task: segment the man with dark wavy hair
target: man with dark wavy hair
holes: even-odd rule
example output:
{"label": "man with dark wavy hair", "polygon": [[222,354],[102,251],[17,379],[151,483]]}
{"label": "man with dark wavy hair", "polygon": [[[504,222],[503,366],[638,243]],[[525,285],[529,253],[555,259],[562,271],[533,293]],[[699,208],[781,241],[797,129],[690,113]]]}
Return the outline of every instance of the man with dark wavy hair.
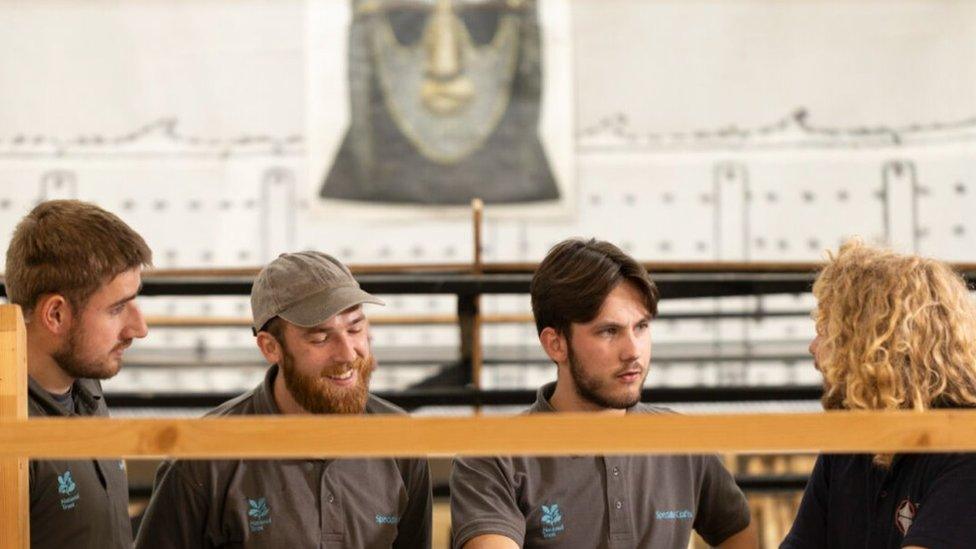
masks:
{"label": "man with dark wavy hair", "polygon": [[[846,243],[821,272],[812,290],[818,302],[815,316],[817,333],[809,348],[816,366],[824,375],[823,405],[826,410],[923,410],[976,406],[976,309],[964,281],[944,263],[911,255],[902,255],[853,241]],[[882,454],[878,455],[823,455],[817,460],[793,526],[782,546],[786,548],[854,547],[887,548],[914,547],[976,547],[976,531],[971,520],[976,514],[976,457],[970,454]]]}
{"label": "man with dark wavy hair", "polygon": [[[755,548],[757,540],[746,499],[716,456],[676,455],[664,456],[487,457],[455,459],[451,480],[453,547],[463,549],[642,547],[686,549],[694,529],[710,544],[724,548]],[[584,412],[622,415],[630,413],[669,413],[664,409],[640,403],[651,352],[650,324],[657,311],[658,291],[644,267],[610,242],[570,239],[555,245],[539,266],[531,283],[532,306],[541,345],[557,367],[557,381],[541,387],[530,413]]]}
{"label": "man with dark wavy hair", "polygon": [[[135,300],[141,286],[141,268],[151,265],[151,252],[142,237],[116,216],[95,205],[75,200],[54,200],[40,203],[18,223],[6,253],[5,287],[9,301],[22,307],[26,323],[28,354],[28,408],[30,417],[108,416],[100,381],[114,376],[121,368],[123,353],[133,340],[147,335],[147,326]],[[79,459],[75,460],[30,460],[30,539],[33,548],[93,547],[129,549],[133,541],[128,510],[128,489],[124,460]]]}

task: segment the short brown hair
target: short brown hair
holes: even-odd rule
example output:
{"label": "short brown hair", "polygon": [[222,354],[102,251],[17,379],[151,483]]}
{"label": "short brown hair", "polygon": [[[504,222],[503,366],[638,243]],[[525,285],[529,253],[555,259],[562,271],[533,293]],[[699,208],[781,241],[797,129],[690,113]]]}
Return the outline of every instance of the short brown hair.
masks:
{"label": "short brown hair", "polygon": [[620,282],[629,281],[636,287],[643,297],[645,306],[652,317],[657,315],[658,289],[643,266],[616,246],[606,241],[574,239],[566,239],[552,248],[537,269],[530,286],[532,308],[538,332],[542,332],[546,327],[551,327],[561,334],[569,336],[571,323],[585,323],[594,319],[607,296]]}
{"label": "short brown hair", "polygon": [[8,300],[30,312],[42,294],[57,293],[63,295],[74,308],[82,308],[89,298],[101,285],[127,270],[141,266],[151,266],[152,254],[144,239],[117,216],[93,204],[75,200],[54,200],[40,203],[17,225],[6,254],[5,283]]}

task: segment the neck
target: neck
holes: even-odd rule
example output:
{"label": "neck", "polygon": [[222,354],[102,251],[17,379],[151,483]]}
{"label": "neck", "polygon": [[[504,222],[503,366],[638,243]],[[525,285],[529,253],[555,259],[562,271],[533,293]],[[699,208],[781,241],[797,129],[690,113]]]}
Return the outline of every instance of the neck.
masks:
{"label": "neck", "polygon": [[76,379],[64,371],[54,359],[48,346],[44,344],[36,333],[28,329],[27,334],[28,343],[27,347],[28,355],[28,375],[46,391],[53,394],[65,394],[72,386]]}
{"label": "neck", "polygon": [[279,365],[273,384],[273,395],[275,403],[280,413],[285,414],[307,414],[309,413],[295,400],[286,386],[283,374]]}
{"label": "neck", "polygon": [[551,407],[558,412],[573,412],[600,413],[608,415],[624,415],[627,411],[624,409],[606,408],[583,398],[577,390],[573,381],[559,378],[552,396],[549,400]]}

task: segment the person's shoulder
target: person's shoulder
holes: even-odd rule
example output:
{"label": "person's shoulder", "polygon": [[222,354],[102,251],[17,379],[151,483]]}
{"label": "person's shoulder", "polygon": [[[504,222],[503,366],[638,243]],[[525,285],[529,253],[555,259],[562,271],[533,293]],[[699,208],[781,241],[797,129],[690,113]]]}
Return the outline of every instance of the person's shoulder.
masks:
{"label": "person's shoulder", "polygon": [[103,389],[100,381],[96,379],[84,378],[80,378],[75,381],[76,385],[93,397],[103,397]]}
{"label": "person's shoulder", "polygon": [[241,415],[250,415],[255,413],[254,398],[255,390],[251,390],[221,404],[215,408],[206,413],[204,417],[212,417]]}
{"label": "person's shoulder", "polygon": [[911,460],[934,473],[953,470],[957,470],[969,472],[976,472],[976,453],[926,453],[913,456],[906,456],[907,460]]}
{"label": "person's shoulder", "polygon": [[383,414],[404,415],[408,415],[406,411],[392,403],[369,393],[365,411],[368,414]]}

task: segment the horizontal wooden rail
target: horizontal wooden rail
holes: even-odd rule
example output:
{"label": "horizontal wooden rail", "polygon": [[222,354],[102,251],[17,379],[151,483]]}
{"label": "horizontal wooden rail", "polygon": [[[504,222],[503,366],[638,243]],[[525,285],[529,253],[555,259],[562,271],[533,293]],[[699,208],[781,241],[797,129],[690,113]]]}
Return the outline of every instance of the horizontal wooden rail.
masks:
{"label": "horizontal wooden rail", "polygon": [[[652,273],[735,273],[808,273],[817,271],[826,265],[822,262],[776,262],[720,261],[693,262],[689,261],[645,261],[641,263]],[[532,262],[491,262],[480,264],[480,272],[474,263],[359,264],[348,265],[354,274],[450,273],[533,273],[539,264]],[[181,278],[188,277],[255,277],[261,267],[242,267],[240,268],[203,268],[157,269],[147,271],[146,275],[152,277]],[[976,272],[976,263],[950,263],[954,269],[961,272]]]}
{"label": "horizontal wooden rail", "polygon": [[[676,272],[699,273],[723,273],[732,272],[755,273],[806,273],[816,271],[825,265],[820,262],[753,262],[731,261],[681,262],[641,262],[652,273],[672,273]],[[356,264],[348,265],[354,274],[450,273],[533,273],[539,264],[532,262],[491,262],[478,265],[474,263]],[[255,277],[261,267],[241,267],[239,268],[198,268],[156,269],[145,272],[148,277],[170,278]],[[955,267],[960,270],[974,270],[975,264],[960,264]]]}
{"label": "horizontal wooden rail", "polygon": [[772,453],[808,451],[885,453],[947,451],[976,451],[976,411],[935,411],[931,412],[841,412],[808,414],[676,415],[636,415],[623,417],[594,414],[548,414],[531,416],[446,418],[376,417],[247,417],[192,419],[39,419],[0,422],[0,458],[17,457],[47,458],[167,456],[190,458],[253,458],[385,456],[622,454],[641,453],[666,454],[708,452],[739,453]]}
{"label": "horizontal wooden rail", "polygon": [[[145,320],[150,328],[217,328],[250,327],[252,322],[251,318],[241,317],[174,316],[146,316]],[[370,323],[375,326],[404,326],[457,325],[459,321],[459,316],[451,314],[428,314],[424,315],[371,315],[369,319]],[[524,324],[533,322],[532,314],[504,314],[482,315],[482,323],[493,324]]]}

